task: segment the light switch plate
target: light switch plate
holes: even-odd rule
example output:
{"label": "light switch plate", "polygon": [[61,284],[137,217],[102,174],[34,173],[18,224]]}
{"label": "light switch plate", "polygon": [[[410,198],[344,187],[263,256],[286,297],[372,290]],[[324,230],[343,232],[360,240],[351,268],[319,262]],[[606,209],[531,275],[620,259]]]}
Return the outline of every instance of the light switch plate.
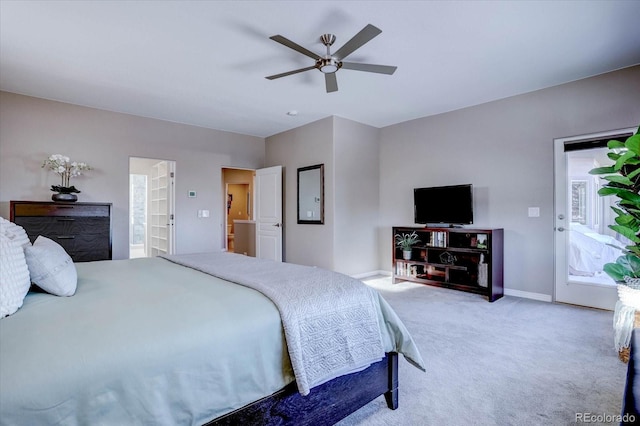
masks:
{"label": "light switch plate", "polygon": [[540,208],[538,207],[529,207],[528,210],[528,217],[540,217]]}

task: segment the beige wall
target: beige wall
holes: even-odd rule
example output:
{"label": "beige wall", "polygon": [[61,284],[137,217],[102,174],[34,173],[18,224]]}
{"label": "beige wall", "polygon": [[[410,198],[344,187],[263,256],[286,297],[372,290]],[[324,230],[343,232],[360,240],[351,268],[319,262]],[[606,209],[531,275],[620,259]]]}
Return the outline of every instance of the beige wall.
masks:
{"label": "beige wall", "polygon": [[233,220],[250,220],[247,209],[247,196],[249,193],[249,184],[228,184],[228,192],[232,197],[231,208],[228,214],[227,224],[233,226]]}
{"label": "beige wall", "polygon": [[[554,200],[553,139],[640,125],[640,65],[631,68],[436,116],[427,117],[383,128],[380,135],[380,223],[380,264],[389,271],[391,267],[391,227],[395,225],[413,225],[412,188],[417,187],[470,183],[474,185],[475,226],[505,228],[505,289],[553,296],[554,270]],[[540,207],[541,217],[529,218],[527,214],[529,206]]]}
{"label": "beige wall", "polygon": [[[88,162],[95,169],[72,182],[82,191],[78,201],[113,202],[113,252],[115,260],[128,257],[128,192],[129,156],[176,160],[176,248],[179,253],[219,250],[223,247],[224,210],[221,171],[222,167],[259,168],[264,165],[265,147],[264,139],[260,138],[66,104],[4,92],[0,92],[0,215],[8,217],[8,200],[50,200],[50,185],[57,182],[56,175],[41,168],[42,161],[52,153],[66,154],[75,160]],[[208,209],[211,213],[210,218],[197,218],[197,210]],[[197,190],[197,198],[187,198],[188,190]]]}
{"label": "beige wall", "polygon": [[[334,184],[333,173],[333,116],[310,124],[266,138],[266,167],[283,165],[284,181],[283,198],[285,202],[284,211],[284,242],[285,248],[284,259],[288,262],[333,269]],[[297,224],[297,169],[317,164],[325,164],[325,207],[324,216],[325,220],[323,225]]]}
{"label": "beige wall", "polygon": [[341,272],[355,275],[379,270],[378,257],[379,246],[376,231],[379,219],[379,129],[335,116],[334,123],[334,174],[335,198],[334,209],[335,213],[334,240],[334,268]]}
{"label": "beige wall", "polygon": [[[553,295],[553,187],[553,139],[626,127],[637,127],[640,122],[640,66],[635,67],[469,108],[377,129],[334,116],[264,139],[92,109],[0,92],[0,214],[7,215],[9,199],[49,199],[54,176],[39,168],[43,159],[51,153],[63,153],[97,168],[75,182],[82,191],[80,201],[109,201],[114,203],[114,256],[121,259],[127,254],[128,158],[132,156],[177,160],[177,250],[182,253],[218,249],[224,246],[223,234],[224,216],[222,167],[255,168],[284,165],[285,259],[290,262],[321,266],[355,274],[381,269],[390,270],[392,225],[413,225],[412,194],[413,187],[465,183],[474,184],[475,226],[505,228],[505,287],[509,290],[540,295]],[[296,168],[325,163],[325,225],[298,225],[296,221]],[[540,218],[527,218],[527,208],[534,206],[541,207]],[[209,209],[212,217],[197,219],[197,209]],[[187,190],[198,190],[198,198],[187,199]]]}
{"label": "beige wall", "polygon": [[[285,225],[286,261],[324,267],[344,273],[357,275],[378,270],[378,244],[376,230],[378,219],[378,170],[379,156],[378,139],[379,129],[339,117],[330,117],[302,127],[266,138],[266,165],[283,165],[285,169]],[[324,163],[325,221],[323,225],[297,224],[297,168]]]}

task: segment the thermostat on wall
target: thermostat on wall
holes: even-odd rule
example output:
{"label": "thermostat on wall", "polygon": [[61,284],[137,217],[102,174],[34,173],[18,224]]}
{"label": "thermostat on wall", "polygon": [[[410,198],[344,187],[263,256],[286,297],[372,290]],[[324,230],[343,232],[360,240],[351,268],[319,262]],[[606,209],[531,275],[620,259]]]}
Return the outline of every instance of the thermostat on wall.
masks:
{"label": "thermostat on wall", "polygon": [[188,191],[188,197],[191,198],[195,198],[197,194],[196,195],[196,191]]}

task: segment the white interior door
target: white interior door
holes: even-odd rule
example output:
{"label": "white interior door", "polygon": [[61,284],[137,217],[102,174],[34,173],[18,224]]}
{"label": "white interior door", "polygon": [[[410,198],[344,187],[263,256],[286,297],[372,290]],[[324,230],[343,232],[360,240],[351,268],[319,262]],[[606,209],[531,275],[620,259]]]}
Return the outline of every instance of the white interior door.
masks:
{"label": "white interior door", "polygon": [[256,257],[278,261],[282,262],[282,241],[283,237],[282,202],[282,166],[275,166],[256,170],[256,214],[255,218],[256,222]]}
{"label": "white interior door", "polygon": [[555,182],[555,225],[555,301],[610,310],[614,309],[617,298],[617,289],[614,281],[602,271],[602,264],[614,261],[621,253],[611,246],[611,243],[622,247],[623,243],[616,243],[619,236],[608,228],[612,221],[611,205],[615,200],[611,197],[602,197],[596,194],[600,184],[600,177],[587,174],[589,169],[612,163],[606,156],[606,148],[598,147],[597,141],[606,141],[624,134],[632,134],[636,129],[623,129],[613,131],[554,140]]}

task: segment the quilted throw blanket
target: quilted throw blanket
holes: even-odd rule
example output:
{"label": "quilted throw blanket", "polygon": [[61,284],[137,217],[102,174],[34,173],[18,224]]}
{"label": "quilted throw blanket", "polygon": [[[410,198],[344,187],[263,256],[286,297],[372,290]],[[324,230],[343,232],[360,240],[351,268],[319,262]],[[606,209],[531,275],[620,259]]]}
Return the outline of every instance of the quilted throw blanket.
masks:
{"label": "quilted throw blanket", "polygon": [[374,291],[354,278],[325,269],[259,259],[231,253],[221,252],[162,256],[168,260],[259,291],[272,300],[279,310],[291,361],[299,392],[303,395],[309,394],[311,388],[341,375],[364,368],[384,357],[384,350],[378,318],[378,306]]}

